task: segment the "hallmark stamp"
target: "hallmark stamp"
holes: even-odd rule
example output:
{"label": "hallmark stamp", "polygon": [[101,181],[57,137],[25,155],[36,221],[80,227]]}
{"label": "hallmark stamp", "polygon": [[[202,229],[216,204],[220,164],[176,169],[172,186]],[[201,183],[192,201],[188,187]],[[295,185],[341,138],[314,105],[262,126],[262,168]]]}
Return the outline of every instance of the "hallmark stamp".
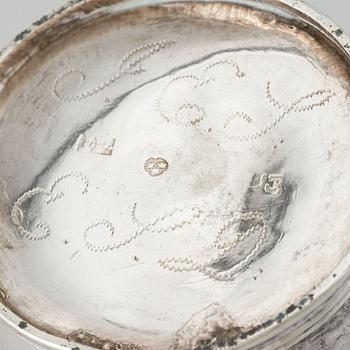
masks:
{"label": "hallmark stamp", "polygon": [[258,184],[252,187],[255,190],[262,190],[264,193],[274,195],[276,196],[281,194],[283,190],[284,179],[284,175],[275,174],[271,174],[263,173],[260,178]]}
{"label": "hallmark stamp", "polygon": [[82,151],[95,153],[100,155],[111,156],[113,152],[116,141],[115,137],[107,140],[101,141],[100,141],[95,137],[89,140],[87,139],[85,134],[81,134],[78,138],[75,144],[75,147],[76,151]]}
{"label": "hallmark stamp", "polygon": [[144,170],[150,175],[155,177],[158,176],[162,175],[168,168],[169,167],[168,163],[165,159],[161,158],[152,158],[154,157],[147,159],[144,164]]}

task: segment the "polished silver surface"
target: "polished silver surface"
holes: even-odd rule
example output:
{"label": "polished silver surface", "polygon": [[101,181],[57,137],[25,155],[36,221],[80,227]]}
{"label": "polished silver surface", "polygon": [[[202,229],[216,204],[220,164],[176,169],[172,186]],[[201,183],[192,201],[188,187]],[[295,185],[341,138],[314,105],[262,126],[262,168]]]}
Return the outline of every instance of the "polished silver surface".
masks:
{"label": "polished silver surface", "polygon": [[29,341],[44,349],[84,348],[113,349],[213,349],[225,347],[281,349],[293,345],[330,317],[342,304],[349,293],[349,214],[347,189],[350,183],[349,69],[347,40],[342,31],[298,1],[167,2],[147,3],[91,0],[73,3],[51,18],[44,19],[3,52],[0,63],[1,92],[0,97],[1,220],[0,233],[0,298],[3,304],[1,319]]}

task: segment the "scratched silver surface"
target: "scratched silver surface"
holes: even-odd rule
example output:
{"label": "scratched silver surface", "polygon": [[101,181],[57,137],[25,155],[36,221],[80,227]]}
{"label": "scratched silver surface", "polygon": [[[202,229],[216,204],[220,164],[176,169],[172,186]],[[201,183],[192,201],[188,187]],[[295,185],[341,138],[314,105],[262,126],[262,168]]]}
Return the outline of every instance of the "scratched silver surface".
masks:
{"label": "scratched silver surface", "polygon": [[297,1],[166,2],[148,3],[88,0],[73,2],[55,16],[41,20],[0,55],[0,217],[0,299],[3,305],[0,316],[2,322],[40,349],[146,349],[201,350],[225,348],[250,349],[278,349],[290,347],[329,319],[349,296],[349,247],[350,124],[348,42],[341,29]]}

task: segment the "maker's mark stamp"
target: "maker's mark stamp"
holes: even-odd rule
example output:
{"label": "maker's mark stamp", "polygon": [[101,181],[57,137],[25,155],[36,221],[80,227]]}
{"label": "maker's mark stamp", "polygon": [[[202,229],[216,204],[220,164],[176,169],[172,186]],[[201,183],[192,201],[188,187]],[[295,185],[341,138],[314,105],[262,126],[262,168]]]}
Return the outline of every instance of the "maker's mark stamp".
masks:
{"label": "maker's mark stamp", "polygon": [[75,144],[75,150],[78,151],[90,152],[95,153],[101,155],[110,156],[114,153],[113,152],[115,146],[116,140],[115,138],[111,138],[106,140],[101,141],[99,140],[95,137],[91,139],[87,139],[86,135],[83,132],[78,138]]}

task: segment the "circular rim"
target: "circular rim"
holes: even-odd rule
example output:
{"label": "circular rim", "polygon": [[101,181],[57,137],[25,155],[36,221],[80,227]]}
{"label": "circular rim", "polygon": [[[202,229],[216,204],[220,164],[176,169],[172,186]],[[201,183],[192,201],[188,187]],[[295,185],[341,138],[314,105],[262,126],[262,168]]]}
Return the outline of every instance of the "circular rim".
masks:
{"label": "circular rim", "polygon": [[[302,309],[297,307],[291,312],[285,311],[279,314],[276,319],[269,321],[269,328],[257,327],[256,331],[249,335],[243,343],[234,348],[244,350],[253,348],[259,350],[268,345],[270,349],[288,348],[306,337],[327,321],[326,315],[333,315],[350,297],[350,252],[342,260],[334,271],[334,275],[326,278],[313,292],[305,302],[301,301]],[[7,82],[41,48],[33,47],[33,42],[49,44],[59,37],[53,33],[58,33],[62,36],[73,27],[68,25],[78,18],[87,19],[93,15],[100,14],[112,7],[114,12],[118,12],[148,5],[158,5],[175,2],[189,2],[193,0],[121,0],[71,0],[67,4],[48,15],[44,16],[17,36],[10,44],[0,51],[0,93],[5,87]],[[301,18],[328,38],[341,50],[350,62],[350,38],[342,29],[326,16],[311,6],[299,0],[263,0],[258,4],[253,0],[226,0],[224,2],[252,6],[271,11],[281,8],[285,10],[292,10],[293,14]],[[33,344],[52,350],[77,349],[92,349],[87,346],[71,342],[63,338],[52,335],[30,325],[24,329],[20,327],[22,319],[6,307],[7,294],[0,289],[0,321],[21,337]],[[295,336],[291,338],[290,329],[295,330]],[[198,0],[202,2],[215,2],[215,0]],[[283,323],[278,317],[282,315]],[[264,328],[264,333],[259,332]],[[63,27],[67,27],[66,31]]]}

